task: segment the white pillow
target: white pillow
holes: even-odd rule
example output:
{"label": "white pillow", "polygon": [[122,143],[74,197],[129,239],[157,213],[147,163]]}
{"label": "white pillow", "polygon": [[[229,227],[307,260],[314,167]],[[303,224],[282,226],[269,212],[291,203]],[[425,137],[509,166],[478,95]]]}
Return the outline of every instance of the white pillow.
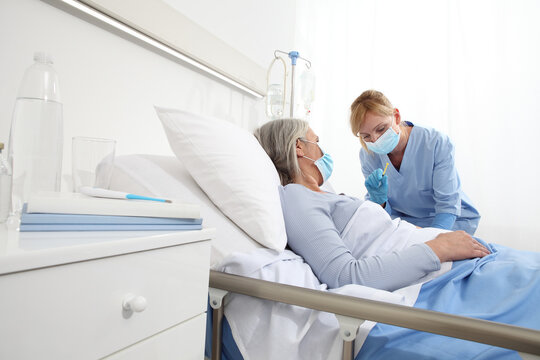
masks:
{"label": "white pillow", "polygon": [[150,196],[172,199],[177,199],[182,202],[191,203],[197,203],[201,205],[201,216],[203,220],[203,228],[217,228],[217,233],[212,241],[211,262],[212,267],[219,265],[224,258],[233,252],[247,253],[262,246],[256,242],[237,226],[218,209],[197,184],[181,162],[175,156],[141,155],[131,155],[115,156],[113,171],[111,178],[110,189]]}
{"label": "white pillow", "polygon": [[163,125],[171,147],[173,151],[199,185],[220,210],[256,241],[269,248],[283,251],[287,241],[278,188],[280,184],[279,177],[273,164],[256,139],[253,134],[225,120],[197,115],[180,110],[155,107],[158,115]]}

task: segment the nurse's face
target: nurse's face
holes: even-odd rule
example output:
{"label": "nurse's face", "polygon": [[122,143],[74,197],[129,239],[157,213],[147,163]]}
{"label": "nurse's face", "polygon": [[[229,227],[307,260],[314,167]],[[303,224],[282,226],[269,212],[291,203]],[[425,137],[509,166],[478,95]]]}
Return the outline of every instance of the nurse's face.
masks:
{"label": "nurse's face", "polygon": [[395,108],[395,114],[390,116],[386,115],[382,115],[371,111],[368,111],[365,116],[364,121],[359,131],[359,137],[365,142],[374,142],[383,134],[387,131],[389,127],[392,127],[396,133],[399,133],[399,128],[400,118],[399,111]]}

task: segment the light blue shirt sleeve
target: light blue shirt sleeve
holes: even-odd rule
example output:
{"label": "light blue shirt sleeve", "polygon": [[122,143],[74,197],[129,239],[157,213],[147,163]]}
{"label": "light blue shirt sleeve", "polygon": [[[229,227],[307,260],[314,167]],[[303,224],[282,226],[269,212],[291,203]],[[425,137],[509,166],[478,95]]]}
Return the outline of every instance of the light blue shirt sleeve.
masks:
{"label": "light blue shirt sleeve", "polygon": [[331,289],[349,284],[357,284],[390,291],[410,285],[430,272],[440,269],[440,261],[430,247],[425,244],[417,244],[405,249],[380,256],[374,256],[357,259],[353,257],[350,251],[342,240],[331,216],[330,197],[325,195],[297,188],[302,185],[289,185],[285,189],[281,188],[280,192],[288,240],[288,244],[293,251],[304,258],[321,282],[326,283]]}
{"label": "light blue shirt sleeve", "polygon": [[447,136],[442,136],[433,140],[436,141],[435,148],[435,159],[433,170],[433,195],[435,202],[435,214],[445,213],[454,215],[458,218],[461,214],[461,202],[460,189],[461,185],[455,165],[454,155],[455,151],[453,144]]}
{"label": "light blue shirt sleeve", "polygon": [[443,213],[438,213],[434,218],[433,223],[432,221],[431,227],[449,230],[452,230],[454,224],[457,217],[457,216],[453,214]]}

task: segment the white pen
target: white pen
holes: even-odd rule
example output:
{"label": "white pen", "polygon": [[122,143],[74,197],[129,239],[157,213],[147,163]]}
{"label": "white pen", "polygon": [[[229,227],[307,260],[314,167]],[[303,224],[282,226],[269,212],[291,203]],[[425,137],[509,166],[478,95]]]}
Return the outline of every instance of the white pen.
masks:
{"label": "white pen", "polygon": [[82,186],[77,190],[81,193],[89,196],[105,198],[126,199],[130,199],[145,200],[162,202],[167,203],[172,203],[172,201],[170,200],[150,197],[132,194],[124,192],[110,190],[101,188],[97,188],[86,186]]}

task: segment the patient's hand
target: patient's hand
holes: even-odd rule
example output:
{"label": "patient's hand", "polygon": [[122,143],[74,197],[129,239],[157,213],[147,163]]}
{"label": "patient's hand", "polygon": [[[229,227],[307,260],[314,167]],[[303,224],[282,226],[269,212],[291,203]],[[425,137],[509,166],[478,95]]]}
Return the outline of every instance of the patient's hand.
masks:
{"label": "patient's hand", "polygon": [[477,241],[464,231],[454,231],[452,232],[444,233],[440,234],[434,239],[426,242],[439,258],[441,262],[465,259],[479,257],[483,257],[491,253],[487,248]]}

